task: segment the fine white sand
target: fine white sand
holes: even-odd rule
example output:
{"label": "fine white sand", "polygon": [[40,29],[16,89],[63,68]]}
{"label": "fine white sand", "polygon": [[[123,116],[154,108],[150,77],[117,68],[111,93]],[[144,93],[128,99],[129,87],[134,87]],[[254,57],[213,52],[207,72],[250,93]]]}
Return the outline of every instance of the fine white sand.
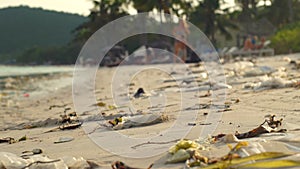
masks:
{"label": "fine white sand", "polygon": [[[163,65],[137,66],[125,66],[118,68],[100,68],[97,72],[95,87],[90,84],[86,84],[87,88],[95,93],[97,100],[107,104],[105,105],[126,106],[116,110],[110,110],[106,107],[93,107],[87,112],[77,112],[82,119],[103,113],[108,116],[124,113],[128,114],[149,113],[162,113],[168,117],[168,121],[150,126],[131,128],[118,131],[123,135],[134,138],[144,138],[158,136],[163,136],[165,131],[176,123],[184,129],[191,127],[191,131],[183,138],[196,139],[201,135],[203,129],[209,130],[216,126],[211,135],[225,133],[246,132],[258,126],[264,121],[264,117],[269,114],[274,114],[279,118],[283,118],[283,126],[293,138],[292,145],[296,148],[300,148],[299,136],[300,122],[300,110],[299,106],[300,96],[299,88],[287,86],[287,87],[262,90],[244,89],[244,85],[248,83],[260,82],[264,75],[252,76],[242,76],[249,69],[238,66],[236,62],[231,61],[222,65],[228,85],[233,86],[226,89],[226,97],[223,103],[229,104],[231,110],[223,112],[218,112],[214,119],[210,120],[211,125],[199,125],[205,123],[212,110],[201,106],[211,104],[212,96],[204,97],[209,87],[210,80],[204,77],[206,73],[204,65],[200,64],[178,65],[167,64]],[[48,109],[52,105],[64,105],[71,108],[68,112],[74,111],[72,96],[72,82],[66,87],[62,87],[47,94],[35,95],[19,100],[17,106],[6,104],[7,100],[1,100],[2,104],[0,111],[0,138],[5,137],[19,138],[26,135],[28,140],[13,144],[0,143],[0,150],[20,155],[22,151],[40,148],[51,158],[56,158],[64,156],[80,156],[96,162],[105,168],[110,168],[110,164],[114,161],[119,160],[123,161],[127,164],[137,167],[145,168],[155,161],[154,168],[182,168],[183,164],[173,165],[164,165],[162,161],[165,153],[150,158],[128,158],[113,154],[103,149],[89,137],[96,137],[95,133],[101,135],[98,130],[88,136],[83,127],[78,129],[43,133],[56,125],[45,125],[41,127],[30,129],[13,129],[25,125],[36,121],[42,121],[48,118],[58,118],[63,114],[64,108],[58,108]],[[274,70],[273,76],[279,76],[275,72],[282,67],[286,68],[285,74],[279,74],[285,80],[300,80],[300,72],[282,58],[287,56],[295,60],[300,59],[299,55],[286,55],[282,56],[266,57],[256,59],[256,66],[268,66]],[[176,142],[162,145],[151,145],[147,148],[141,147],[145,154],[153,154],[155,147],[165,150]],[[226,153],[229,149],[224,147],[219,149],[215,148],[206,152],[207,155],[218,157]],[[294,151],[276,143],[268,142],[269,150]],[[132,96],[140,86],[145,90],[146,96],[136,99]],[[63,136],[75,137],[74,141],[58,144],[53,143]],[[120,148],[129,145],[119,141]],[[168,140],[182,139],[176,135]],[[190,126],[187,124],[196,122],[196,126]],[[130,151],[130,147],[125,147],[123,151]],[[109,138],[113,142],[118,142],[115,138]],[[198,115],[194,121],[194,111]],[[268,73],[270,77],[273,73]],[[176,130],[179,134],[181,131]]]}

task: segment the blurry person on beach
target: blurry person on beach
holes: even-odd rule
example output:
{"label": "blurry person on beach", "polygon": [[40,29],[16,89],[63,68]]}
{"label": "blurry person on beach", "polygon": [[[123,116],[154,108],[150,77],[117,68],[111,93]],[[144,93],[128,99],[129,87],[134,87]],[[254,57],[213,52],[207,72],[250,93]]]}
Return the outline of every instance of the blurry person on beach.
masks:
{"label": "blurry person on beach", "polygon": [[185,21],[184,20],[180,20],[178,25],[175,27],[174,28],[172,34],[179,40],[175,40],[174,47],[175,57],[173,59],[173,63],[176,63],[176,56],[180,56],[179,55],[180,52],[181,54],[180,58],[181,57],[184,63],[186,61],[187,55],[186,45],[185,45],[187,41],[187,35],[190,33],[187,25]]}
{"label": "blurry person on beach", "polygon": [[253,36],[251,39],[252,45],[253,45],[253,49],[255,49],[258,43],[258,37],[257,36]]}
{"label": "blurry person on beach", "polygon": [[264,36],[263,35],[260,39],[259,45],[258,43],[256,46],[257,49],[262,49],[264,46],[266,40]]}
{"label": "blurry person on beach", "polygon": [[251,38],[249,35],[244,42],[244,50],[248,51],[246,50],[252,50],[253,49],[253,45],[251,39]]}
{"label": "blurry person on beach", "polygon": [[248,36],[244,42],[244,50],[252,50],[259,49],[263,48],[265,41],[265,37],[262,36],[260,39],[260,41],[258,41],[258,37],[256,36],[250,37],[252,36]]}

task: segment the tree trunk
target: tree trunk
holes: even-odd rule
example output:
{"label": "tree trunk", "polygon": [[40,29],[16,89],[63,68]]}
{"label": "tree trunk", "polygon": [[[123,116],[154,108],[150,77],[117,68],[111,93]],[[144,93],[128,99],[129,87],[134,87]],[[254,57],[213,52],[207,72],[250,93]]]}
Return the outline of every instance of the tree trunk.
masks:
{"label": "tree trunk", "polygon": [[293,6],[292,2],[293,4],[292,0],[288,0],[288,4],[289,14],[289,18],[288,19],[289,23],[292,23],[294,18],[293,15]]}

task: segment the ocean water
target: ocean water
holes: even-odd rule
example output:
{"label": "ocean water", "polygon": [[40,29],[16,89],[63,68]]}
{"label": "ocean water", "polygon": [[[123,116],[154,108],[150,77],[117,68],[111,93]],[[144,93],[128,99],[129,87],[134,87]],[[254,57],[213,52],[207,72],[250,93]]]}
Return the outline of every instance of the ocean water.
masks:
{"label": "ocean water", "polygon": [[4,93],[11,99],[17,98],[21,98],[25,94],[29,94],[30,96],[37,95],[46,95],[67,86],[71,86],[73,77],[72,78],[73,70],[74,66],[8,66],[0,65],[0,95]]}
{"label": "ocean water", "polygon": [[0,65],[0,78],[9,77],[15,76],[13,77],[19,76],[36,75],[41,74],[60,73],[64,73],[62,72],[69,73],[67,72],[72,73],[74,66],[10,66]]}

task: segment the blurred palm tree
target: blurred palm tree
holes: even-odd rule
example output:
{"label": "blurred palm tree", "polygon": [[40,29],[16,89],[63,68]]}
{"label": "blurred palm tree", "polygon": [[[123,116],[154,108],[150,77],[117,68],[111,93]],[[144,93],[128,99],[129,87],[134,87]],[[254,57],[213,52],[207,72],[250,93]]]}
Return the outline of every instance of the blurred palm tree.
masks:
{"label": "blurred palm tree", "polygon": [[258,18],[268,18],[268,19],[272,24],[278,28],[284,27],[286,25],[294,22],[300,19],[300,1],[298,0],[284,0],[286,1],[280,0],[270,0],[271,4],[272,5],[268,6],[259,7],[258,14]]}
{"label": "blurred palm tree", "polygon": [[[239,21],[242,22],[250,22],[254,19],[256,18],[257,14],[257,4],[262,0],[235,0],[235,3],[239,6],[240,6],[242,10],[239,16]],[[264,2],[265,4],[267,3],[265,2]]]}
{"label": "blurred palm tree", "polygon": [[297,6],[296,4],[298,3],[299,5],[299,1],[297,0],[284,0],[286,1],[278,0],[272,0],[272,4],[269,9],[266,15],[273,24],[278,27],[283,27],[283,26],[293,22],[294,18],[293,5]]}
{"label": "blurred palm tree", "polygon": [[128,11],[126,9],[127,5],[128,7],[129,0],[91,0],[94,5],[93,10],[92,8],[89,16],[87,16],[91,19],[89,21],[81,25],[75,30],[76,36],[75,41],[83,41],[83,42],[89,38],[92,34],[104,25],[111,21],[123,16],[128,15]]}
{"label": "blurred palm tree", "polygon": [[[131,0],[133,3],[133,7],[136,9],[138,13],[145,12],[152,12],[155,10],[159,12],[160,18],[160,22],[163,22],[164,15],[167,14],[174,14],[178,16],[181,16],[186,14],[188,12],[186,12],[189,8],[191,6],[192,0],[189,1],[185,0],[137,0]],[[148,38],[147,36],[140,36],[140,43],[147,46]],[[146,26],[144,22],[145,21],[141,21],[141,29]],[[168,41],[167,37],[161,38],[165,40],[166,41]]]}
{"label": "blurred palm tree", "polygon": [[187,14],[189,12],[187,12],[191,7],[193,0],[142,0],[132,0],[133,4],[133,7],[139,12],[150,12],[154,10],[155,9],[163,15],[164,13],[169,14],[174,14],[178,16],[182,16]]}
{"label": "blurred palm tree", "polygon": [[231,39],[232,37],[230,33],[229,29],[238,29],[237,25],[233,22],[230,20],[230,16],[228,15],[229,11],[230,10],[226,9],[221,10],[220,7],[220,0],[204,0],[197,6],[196,6],[189,16],[190,21],[200,28],[200,29],[204,30],[204,32],[215,46],[217,42],[215,36],[217,31],[218,31],[228,39]]}

